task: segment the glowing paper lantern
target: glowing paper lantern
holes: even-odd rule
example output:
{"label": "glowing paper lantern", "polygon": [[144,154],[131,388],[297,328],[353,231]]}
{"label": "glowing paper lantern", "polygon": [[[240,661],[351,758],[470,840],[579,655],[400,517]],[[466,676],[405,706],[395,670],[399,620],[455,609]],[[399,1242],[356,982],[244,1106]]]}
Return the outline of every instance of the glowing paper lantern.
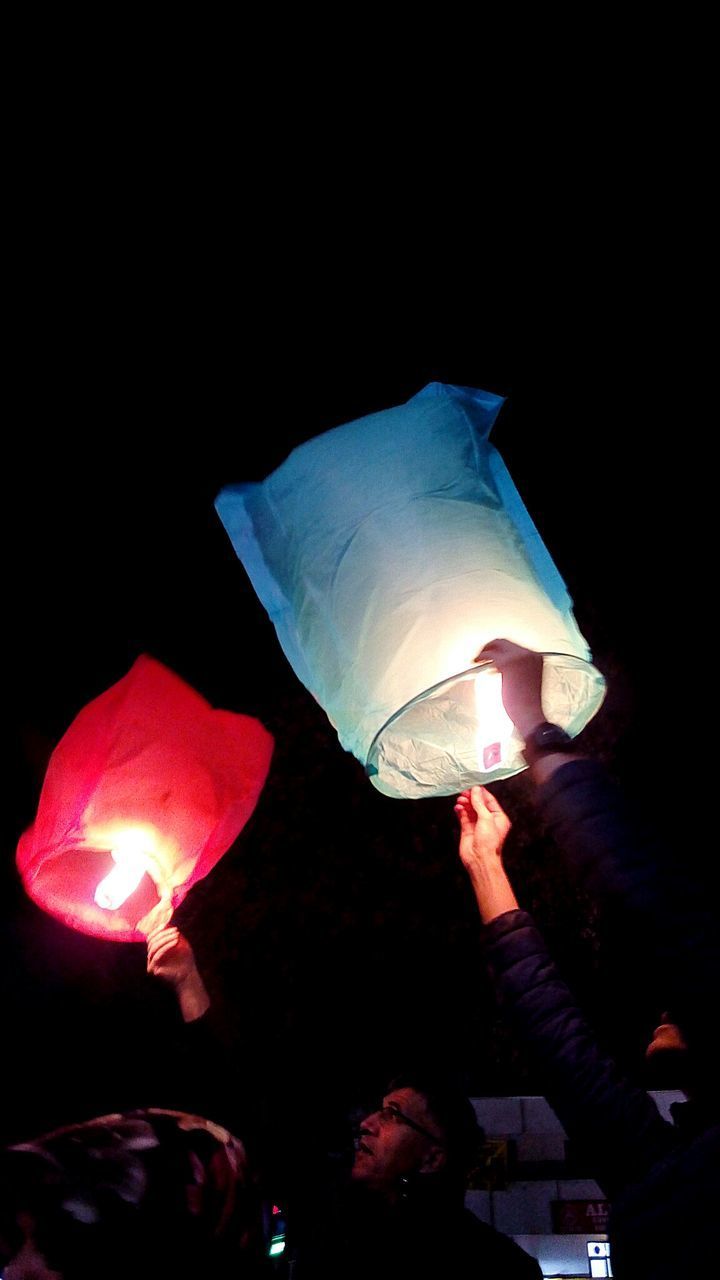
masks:
{"label": "glowing paper lantern", "polygon": [[605,687],[573,618],[569,595],[497,451],[487,440],[503,398],[478,390],[432,383],[405,404],[343,425],[301,445],[263,483],[232,486],[221,491],[216,506],[231,540],[275,626],[283,649],[297,674],[327,712],[344,745],[364,763],[374,785],[388,796],[411,797],[452,794],[467,786],[508,776],[525,767],[520,742],[502,708],[501,677],[489,664],[470,665],[482,644],[501,636],[547,654],[543,699],[547,716],[576,735],[601,704]]}
{"label": "glowing paper lantern", "polygon": [[166,923],[191,886],[213,867],[239,834],[253,811],[266,778],[272,752],[272,737],[255,718],[213,708],[193,689],[156,660],[142,655],[124,678],[81,710],[61,740],[50,759],[35,821],[18,843],[17,862],[27,892],[39,906],[79,931],[121,941],[142,940],[151,928]]}

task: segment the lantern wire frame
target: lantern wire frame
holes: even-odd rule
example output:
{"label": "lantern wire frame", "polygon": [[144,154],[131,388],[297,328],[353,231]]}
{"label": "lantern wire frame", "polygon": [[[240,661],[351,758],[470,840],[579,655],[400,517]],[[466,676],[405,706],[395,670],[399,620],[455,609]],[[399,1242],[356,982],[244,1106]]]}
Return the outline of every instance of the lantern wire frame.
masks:
{"label": "lantern wire frame", "polygon": [[[488,748],[483,751],[482,740],[485,729],[475,690],[476,682],[501,674],[490,659],[450,676],[419,693],[395,712],[374,735],[364,767],[373,785],[384,794],[396,798],[421,798],[425,796],[453,795],[474,785],[484,785],[513,776],[528,767],[522,753],[525,742],[509,721],[508,737],[502,742],[492,742],[496,732],[491,728]],[[607,690],[604,678],[591,662],[567,653],[544,652],[542,699],[545,716],[575,738],[599,710]]]}

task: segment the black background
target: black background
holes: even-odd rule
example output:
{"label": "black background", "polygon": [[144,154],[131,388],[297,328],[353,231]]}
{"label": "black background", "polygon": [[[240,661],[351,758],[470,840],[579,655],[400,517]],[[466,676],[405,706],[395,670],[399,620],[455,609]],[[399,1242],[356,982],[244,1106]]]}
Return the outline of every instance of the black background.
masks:
{"label": "black background", "polygon": [[[341,422],[401,402],[433,379],[481,387],[508,397],[492,435],[575,601],[575,614],[611,689],[593,729],[595,746],[687,860],[687,874],[712,881],[713,797],[704,780],[713,765],[713,658],[704,636],[714,592],[712,411],[698,244],[690,222],[658,215],[663,166],[637,181],[629,160],[580,171],[561,189],[528,167],[488,222],[466,168],[443,178],[442,219],[426,207],[433,164],[360,178],[347,171],[319,191],[294,138],[294,166],[277,156],[243,186],[243,150],[206,154],[197,136],[187,157],[176,141],[170,173],[158,142],[142,163],[103,164],[93,148],[79,148],[71,168],[48,119],[40,198],[18,201],[22,233],[15,244],[4,481],[7,653],[4,666],[9,746],[1,871],[4,1131],[14,1137],[130,1102],[163,1105],[173,1078],[169,994],[145,975],[143,948],[106,943],[71,932],[39,911],[24,895],[13,865],[18,834],[32,820],[48,754],[78,710],[148,651],[217,705],[259,716],[277,738],[271,775],[253,819],[232,849],[177,913],[210,984],[268,1083],[303,1106],[328,1089],[341,1103],[371,1089],[406,1061],[428,1054],[455,1066],[473,1093],[534,1091],[533,1075],[498,1023],[478,952],[476,914],[457,857],[452,800],[396,802],[376,794],[291,670],[214,511],[213,499],[224,483],[264,477],[300,441]],[[524,777],[496,789],[517,823],[507,854],[521,901],[534,910],[556,954],[615,1053],[635,1068],[663,994],[632,987],[632,959],[605,939],[593,904],[578,899],[533,819]]]}

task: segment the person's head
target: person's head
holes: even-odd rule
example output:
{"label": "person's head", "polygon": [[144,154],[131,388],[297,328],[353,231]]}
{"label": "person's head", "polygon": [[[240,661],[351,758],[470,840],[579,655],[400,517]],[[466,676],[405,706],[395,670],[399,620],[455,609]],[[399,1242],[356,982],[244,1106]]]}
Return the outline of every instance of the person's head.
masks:
{"label": "person's head", "polygon": [[151,1109],[102,1117],[47,1134],[33,1142],[7,1149],[0,1158],[0,1266],[11,1280],[126,1280],[145,1280],[167,1274],[182,1280],[200,1275],[255,1276],[263,1248],[260,1203],[247,1167],[243,1144],[210,1121],[181,1113]]}
{"label": "person's head", "polygon": [[687,1040],[683,1030],[671,1013],[664,1011],[659,1016],[658,1024],[653,1030],[645,1051],[646,1081],[647,1087],[658,1089],[680,1089],[688,1095],[698,1095],[700,1080],[694,1068],[694,1060],[688,1049]]}
{"label": "person's head", "polygon": [[661,1053],[672,1053],[683,1052],[687,1051],[687,1045],[681,1029],[668,1012],[664,1011],[660,1016],[660,1022],[653,1032],[646,1050],[646,1058],[650,1059]]}
{"label": "person's head", "polygon": [[391,1202],[402,1199],[413,1186],[441,1192],[462,1194],[466,1177],[483,1137],[472,1106],[466,1096],[451,1083],[437,1076],[407,1074],[395,1078],[385,1093],[380,1107],[366,1116],[361,1123],[352,1171],[352,1180]]}

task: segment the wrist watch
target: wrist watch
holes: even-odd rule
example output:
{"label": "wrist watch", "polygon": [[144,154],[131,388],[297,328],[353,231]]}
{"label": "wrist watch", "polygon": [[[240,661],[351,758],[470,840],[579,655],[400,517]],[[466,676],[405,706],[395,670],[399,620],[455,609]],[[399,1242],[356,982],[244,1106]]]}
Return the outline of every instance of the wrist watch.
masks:
{"label": "wrist watch", "polygon": [[525,739],[523,755],[528,765],[532,765],[541,755],[556,752],[570,752],[574,750],[574,743],[572,738],[558,725],[543,721],[532,730]]}

